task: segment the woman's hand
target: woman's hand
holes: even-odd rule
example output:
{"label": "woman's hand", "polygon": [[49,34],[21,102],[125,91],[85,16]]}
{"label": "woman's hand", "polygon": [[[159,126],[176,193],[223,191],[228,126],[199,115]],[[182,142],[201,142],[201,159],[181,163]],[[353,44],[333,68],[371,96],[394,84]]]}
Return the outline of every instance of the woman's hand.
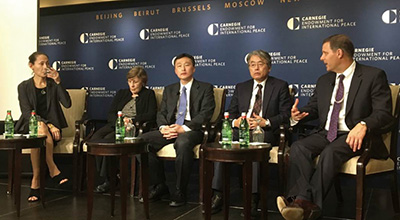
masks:
{"label": "woman's hand", "polygon": [[48,67],[49,71],[47,74],[47,77],[53,79],[58,85],[61,81],[61,80],[58,72],[53,68],[52,67]]}
{"label": "woman's hand", "polygon": [[133,123],[131,118],[127,117],[125,117],[123,118],[124,124],[124,126],[128,126],[126,125],[130,123],[132,124]]}
{"label": "woman's hand", "polygon": [[56,127],[53,125],[49,123],[50,124],[47,124],[54,139],[57,141],[61,139],[60,130]]}

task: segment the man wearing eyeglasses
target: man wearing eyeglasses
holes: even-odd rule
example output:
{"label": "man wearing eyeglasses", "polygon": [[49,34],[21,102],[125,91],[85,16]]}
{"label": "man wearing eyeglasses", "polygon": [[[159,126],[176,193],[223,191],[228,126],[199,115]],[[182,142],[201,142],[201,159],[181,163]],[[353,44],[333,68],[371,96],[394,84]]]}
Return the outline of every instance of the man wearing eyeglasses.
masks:
{"label": "man wearing eyeglasses", "polygon": [[[264,142],[273,144],[277,144],[279,139],[278,134],[280,124],[284,123],[288,124],[289,122],[291,104],[287,82],[281,80],[269,75],[271,68],[271,58],[269,54],[262,50],[256,50],[249,53],[246,58],[251,78],[251,79],[236,85],[235,91],[231,100],[229,108],[230,119],[233,119],[232,125],[235,129],[234,134],[234,140],[238,139],[238,130],[241,120],[240,116],[242,112],[246,112],[250,129],[254,129],[259,125],[264,131]],[[213,183],[214,195],[212,201],[212,213],[216,213],[220,211],[222,207],[222,171],[219,163],[215,163],[215,169]],[[257,214],[257,209],[259,198],[258,188],[259,170],[259,163],[253,163],[252,206],[251,212],[253,216]]]}

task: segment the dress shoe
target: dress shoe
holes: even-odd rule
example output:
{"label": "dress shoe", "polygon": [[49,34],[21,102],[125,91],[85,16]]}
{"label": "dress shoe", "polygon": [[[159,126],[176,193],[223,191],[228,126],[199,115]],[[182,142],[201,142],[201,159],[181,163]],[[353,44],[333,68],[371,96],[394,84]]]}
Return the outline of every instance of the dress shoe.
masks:
{"label": "dress shoe", "polygon": [[180,190],[178,190],[172,195],[171,200],[169,204],[170,207],[178,207],[182,206],[186,204],[186,197],[184,193]]}
{"label": "dress shoe", "polygon": [[319,218],[321,215],[321,210],[317,205],[310,201],[301,199],[295,199],[293,203],[282,209],[282,215],[285,219],[289,220],[300,220],[304,219],[309,220],[313,220]]}
{"label": "dress shoe", "polygon": [[95,188],[94,192],[99,193],[105,193],[109,191],[110,189],[110,183],[109,181],[105,181],[104,183],[99,185]]}
{"label": "dress shoe", "polygon": [[303,220],[304,218],[304,209],[300,207],[295,205],[296,204],[291,204],[291,205],[284,207],[280,212],[283,218],[287,220]]}
{"label": "dress shoe", "polygon": [[221,193],[215,193],[213,197],[212,196],[211,207],[211,214],[215,214],[221,211],[222,209],[223,202],[223,198]]}
{"label": "dress shoe", "polygon": [[282,196],[278,196],[276,201],[277,203],[278,210],[282,215],[282,212],[283,208],[287,207],[290,203],[289,202],[286,198]]}
{"label": "dress shoe", "polygon": [[[150,189],[149,196],[149,201],[152,202],[168,197],[169,193],[168,187],[164,184],[157,184],[151,191]],[[140,199],[139,200],[140,202]],[[143,202],[143,199],[142,200]]]}

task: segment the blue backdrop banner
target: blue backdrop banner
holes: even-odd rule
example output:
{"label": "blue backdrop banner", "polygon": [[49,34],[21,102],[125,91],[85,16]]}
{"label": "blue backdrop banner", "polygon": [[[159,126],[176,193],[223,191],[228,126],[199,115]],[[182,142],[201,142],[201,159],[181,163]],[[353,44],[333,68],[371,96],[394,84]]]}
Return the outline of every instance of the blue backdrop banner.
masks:
{"label": "blue backdrop banner", "polygon": [[182,52],[193,54],[196,60],[196,79],[209,82],[218,87],[228,89],[228,105],[236,84],[250,78],[245,59],[246,54],[252,50],[261,49],[268,51],[272,57],[272,70],[270,74],[287,81],[297,91],[296,95],[300,100],[300,106],[304,105],[313,92],[317,78],[326,72],[325,67],[319,59],[321,55],[321,46],[323,39],[333,34],[342,33],[349,35],[356,47],[355,60],[361,63],[378,67],[386,71],[390,83],[399,84],[400,56],[399,38],[400,28],[400,1],[396,0],[377,1],[373,0],[324,0],[240,0],[236,1],[202,1],[186,3],[121,9],[46,16],[41,17],[40,37],[39,41],[40,49],[49,55],[53,67],[60,72],[64,87],[69,88],[88,88],[90,92],[89,105],[89,115],[93,118],[105,118],[111,101],[117,90],[127,87],[125,75],[131,67],[138,65],[144,66],[149,76],[149,88],[162,87],[177,81],[172,64],[173,57]]}

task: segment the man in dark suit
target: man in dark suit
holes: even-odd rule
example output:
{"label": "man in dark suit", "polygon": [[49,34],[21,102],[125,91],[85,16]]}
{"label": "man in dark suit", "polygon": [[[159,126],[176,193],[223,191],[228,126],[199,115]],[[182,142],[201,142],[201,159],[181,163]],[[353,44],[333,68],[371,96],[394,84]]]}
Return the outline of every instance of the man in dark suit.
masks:
{"label": "man in dark suit", "polygon": [[[242,119],[240,117],[242,112],[246,112],[250,129],[255,129],[259,123],[264,132],[264,141],[276,145],[279,139],[278,134],[280,124],[289,122],[291,104],[287,82],[268,75],[271,69],[271,58],[269,54],[262,50],[257,50],[249,53],[246,58],[251,78],[250,80],[237,84],[229,108],[229,116],[233,120],[232,125],[235,129],[234,136],[234,140],[238,140],[238,128]],[[222,204],[222,171],[219,163],[215,163],[215,169],[213,182],[214,196],[212,200],[212,212],[215,213],[221,210]],[[259,177],[259,163],[253,163],[253,182],[252,189],[253,193],[252,202],[252,215],[256,215],[257,206],[259,199],[258,189]]]}
{"label": "man in dark suit", "polygon": [[201,125],[210,121],[212,115],[215,107],[213,88],[211,84],[198,81],[193,78],[195,70],[195,61],[193,56],[184,53],[177,56],[174,61],[176,75],[180,78],[180,82],[165,87],[162,100],[160,111],[157,116],[158,131],[148,132],[141,137],[149,143],[150,152],[149,157],[150,183],[152,187],[149,194],[149,199],[152,201],[160,199],[164,195],[169,194],[168,188],[165,184],[165,176],[162,162],[156,157],[156,152],[169,143],[174,143],[174,147],[176,152],[175,169],[177,177],[175,193],[171,197],[170,206],[174,207],[183,206],[186,202],[186,189],[188,184],[193,162],[193,147],[201,142],[204,136],[201,130]]}
{"label": "man in dark suit", "polygon": [[[328,72],[318,79],[315,91],[308,104],[302,108],[297,109],[298,99],[291,109],[291,125],[318,118],[320,122],[320,128],[310,135],[292,144],[290,152],[288,191],[289,198],[285,198],[281,196],[277,198],[278,208],[284,218],[292,220],[303,219],[317,219],[321,214],[322,203],[343,163],[352,157],[361,154],[363,139],[368,131],[372,138],[377,150],[374,155],[378,158],[386,158],[388,153],[383,143],[381,136],[392,123],[391,106],[391,95],[385,72],[380,69],[360,64],[353,60],[354,47],[350,39],[345,35],[332,35],[323,41],[321,61],[325,64]],[[319,154],[320,158],[314,172],[313,161]]]}

